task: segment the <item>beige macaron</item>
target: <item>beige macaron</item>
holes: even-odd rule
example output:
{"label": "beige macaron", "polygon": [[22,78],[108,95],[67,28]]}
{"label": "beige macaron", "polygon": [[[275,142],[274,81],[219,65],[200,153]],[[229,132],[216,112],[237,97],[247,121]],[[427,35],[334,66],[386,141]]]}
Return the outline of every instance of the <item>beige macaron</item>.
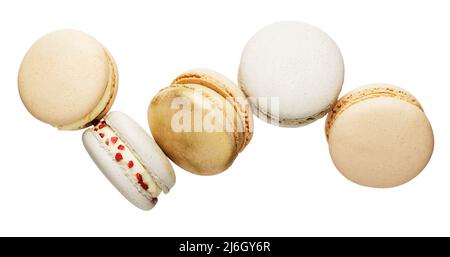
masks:
{"label": "beige macaron", "polygon": [[227,169],[233,162],[237,156],[249,143],[253,134],[253,119],[250,107],[245,96],[238,86],[224,76],[211,70],[198,69],[186,72],[177,77],[169,87],[163,89],[154,97],[149,106],[148,113],[148,120],[151,131],[155,140],[168,157],[179,166],[195,174],[204,175],[211,175],[219,173]]}
{"label": "beige macaron", "polygon": [[19,92],[23,103],[29,112],[38,119],[62,130],[75,130],[90,126],[94,121],[99,120],[109,111],[117,93],[118,83],[118,76],[116,64],[107,49],[94,38],[82,32],[74,30],[58,30],[45,35],[35,42],[25,55],[19,70],[18,81]]}
{"label": "beige macaron", "polygon": [[328,140],[330,155],[337,169],[348,179],[358,184],[371,187],[382,188],[394,187],[406,183],[418,175],[426,166],[432,155],[434,144],[434,138],[432,128],[418,100],[408,92],[395,86],[384,84],[375,84],[356,89],[340,99],[329,114],[326,123],[326,136]]}

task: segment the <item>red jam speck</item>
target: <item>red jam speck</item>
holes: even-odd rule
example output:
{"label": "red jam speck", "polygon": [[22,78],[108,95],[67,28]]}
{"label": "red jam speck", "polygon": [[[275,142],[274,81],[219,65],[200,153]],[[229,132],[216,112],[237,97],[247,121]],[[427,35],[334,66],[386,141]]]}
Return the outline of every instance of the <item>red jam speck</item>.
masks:
{"label": "red jam speck", "polygon": [[102,138],[104,138],[105,134],[103,133],[99,133],[99,136]]}
{"label": "red jam speck", "polygon": [[140,185],[144,190],[148,190],[149,187],[146,183],[142,182],[141,181]]}
{"label": "red jam speck", "polygon": [[119,144],[118,149],[123,151],[124,149],[125,151],[125,147],[122,145],[120,145]]}
{"label": "red jam speck", "polygon": [[109,146],[109,140],[106,140],[105,144]]}
{"label": "red jam speck", "polygon": [[98,128],[101,129],[102,129],[107,126],[104,124],[100,124]]}
{"label": "red jam speck", "polygon": [[93,130],[97,132],[98,130],[98,128],[93,128],[95,129]]}
{"label": "red jam speck", "polygon": [[118,137],[111,137],[111,141],[114,145],[118,140]]}
{"label": "red jam speck", "polygon": [[128,168],[130,168],[131,169],[134,165],[133,161],[130,160],[128,163]]}
{"label": "red jam speck", "polygon": [[117,162],[118,160],[118,162],[124,159],[123,158],[123,157],[121,153],[116,153],[115,158]]}
{"label": "red jam speck", "polygon": [[148,190],[149,186],[145,183],[144,183],[142,175],[140,173],[136,173],[136,178],[139,184],[144,190]]}
{"label": "red jam speck", "polygon": [[143,182],[143,179],[141,174],[140,173],[136,173],[136,179],[137,179],[139,183]]}

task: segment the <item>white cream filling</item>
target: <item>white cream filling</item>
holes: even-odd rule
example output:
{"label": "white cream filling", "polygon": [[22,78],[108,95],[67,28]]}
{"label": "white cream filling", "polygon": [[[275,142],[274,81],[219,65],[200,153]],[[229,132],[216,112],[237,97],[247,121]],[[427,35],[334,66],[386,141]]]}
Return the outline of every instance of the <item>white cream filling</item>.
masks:
{"label": "white cream filling", "polygon": [[[161,192],[161,188],[157,185],[149,173],[135,156],[132,151],[125,142],[120,139],[117,135],[107,124],[103,123],[99,123],[94,129],[95,133],[101,140],[105,145],[104,145],[113,157],[116,162],[120,165],[127,171],[124,175],[128,177],[133,184],[137,187],[139,191],[144,192],[147,198],[157,198]],[[119,153],[122,159],[117,160],[115,156]],[[142,178],[141,182],[138,180],[139,176],[138,173]],[[117,141],[114,143],[112,138],[117,138]],[[130,160],[133,164],[131,168],[129,166]],[[148,189],[144,189],[145,185],[148,186]],[[119,149],[123,147],[123,150]]]}

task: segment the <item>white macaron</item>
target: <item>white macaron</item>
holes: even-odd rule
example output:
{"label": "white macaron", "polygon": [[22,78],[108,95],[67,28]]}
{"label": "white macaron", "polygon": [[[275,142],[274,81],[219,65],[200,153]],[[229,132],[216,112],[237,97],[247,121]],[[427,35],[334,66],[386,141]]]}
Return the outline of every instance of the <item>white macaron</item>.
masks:
{"label": "white macaron", "polygon": [[341,90],[344,78],[344,63],[340,50],[334,41],[325,33],[317,27],[302,22],[288,21],[275,23],[260,30],[249,40],[243,51],[239,69],[239,84],[248,97],[249,101],[258,117],[272,124],[287,127],[296,127],[308,124],[324,116],[336,101]]}
{"label": "white macaron", "polygon": [[157,202],[157,198],[161,191],[167,193],[175,185],[175,175],[172,167],[167,158],[155,142],[144,129],[128,116],[118,111],[110,113],[94,127],[86,130],[83,134],[82,138],[84,146],[92,159],[103,173],[118,190],[122,195],[137,207],[144,210],[149,210],[153,208]]}

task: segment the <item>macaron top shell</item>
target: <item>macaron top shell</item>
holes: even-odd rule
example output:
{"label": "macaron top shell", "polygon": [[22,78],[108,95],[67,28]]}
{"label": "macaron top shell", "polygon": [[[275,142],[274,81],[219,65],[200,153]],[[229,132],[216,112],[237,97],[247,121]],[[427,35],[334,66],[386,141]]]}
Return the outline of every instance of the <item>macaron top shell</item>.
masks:
{"label": "macaron top shell", "polygon": [[[232,164],[245,140],[243,133],[237,133],[235,130],[236,126],[236,117],[232,118],[228,117],[227,113],[231,114],[234,113],[234,107],[225,99],[215,91],[207,87],[196,84],[175,84],[162,90],[154,97],[149,106],[148,115],[149,126],[156,141],[168,157],[178,165],[183,168],[193,173],[201,175],[211,175],[219,173],[226,169]],[[208,126],[202,123],[205,117],[213,112],[224,117],[217,120],[219,129],[208,131]],[[178,99],[184,102],[184,106],[193,107],[186,111],[192,120],[187,121],[180,116],[180,109],[172,108],[174,99]],[[174,128],[180,121],[187,122],[188,126],[187,131],[180,130],[184,127]],[[198,123],[199,121],[195,116],[196,110],[200,110],[201,118],[202,122]],[[229,131],[225,128],[232,128]]]}
{"label": "macaron top shell", "polygon": [[416,106],[423,111],[422,107],[419,102],[412,94],[405,90],[390,84],[376,84],[374,85],[369,85],[363,86],[353,90],[342,97],[339,100],[332,109],[327,117],[325,130],[327,139],[329,138],[329,131],[337,117],[349,107],[361,101],[373,98],[380,97],[391,97],[399,99],[407,102]]}
{"label": "macaron top shell", "polygon": [[165,155],[156,143],[141,126],[136,123],[135,121],[125,114],[121,112],[116,111],[108,114],[105,118],[105,120],[110,127],[115,131],[120,138],[123,138],[130,147],[146,170],[150,173],[162,190],[166,193],[174,186],[176,179],[174,171],[170,163]]}
{"label": "macaron top shell", "polygon": [[[367,95],[361,99],[354,98],[355,102],[350,104],[334,118],[328,131],[330,156],[339,171],[350,180],[361,185],[380,188],[392,187],[400,185],[414,178],[424,169],[431,157],[434,145],[433,131],[429,122],[419,103],[407,92],[394,87],[383,85],[375,85],[354,91],[350,95],[357,96]],[[371,97],[367,97],[371,92],[375,92]]]}
{"label": "macaron top shell", "polygon": [[92,37],[82,32],[74,30],[59,30],[46,35],[36,41],[26,54],[20,67],[18,80],[19,92],[22,100],[29,112],[39,120],[61,129],[71,130],[78,129],[88,126],[95,119],[100,119],[110,108],[117,91],[117,69],[111,55],[99,42]]}
{"label": "macaron top shell", "polygon": [[253,113],[245,95],[236,84],[223,75],[212,70],[204,69],[194,69],[183,73],[176,78],[171,84],[196,84],[205,86],[215,91],[231,103],[239,116],[242,124],[245,135],[243,144],[241,146],[239,151],[242,151],[249,143],[253,135]]}
{"label": "macaron top shell", "polygon": [[[287,21],[272,24],[258,31],[248,42],[243,51],[239,71],[239,84],[247,96],[251,96],[249,100],[259,118],[269,118],[269,122],[277,122],[279,126],[294,127],[310,123],[323,116],[335,102],[341,90],[344,78],[344,64],[340,50],[333,40],[321,30],[311,25],[299,22]],[[279,110],[274,110],[270,97],[278,98]],[[260,97],[266,100],[257,99]]]}

